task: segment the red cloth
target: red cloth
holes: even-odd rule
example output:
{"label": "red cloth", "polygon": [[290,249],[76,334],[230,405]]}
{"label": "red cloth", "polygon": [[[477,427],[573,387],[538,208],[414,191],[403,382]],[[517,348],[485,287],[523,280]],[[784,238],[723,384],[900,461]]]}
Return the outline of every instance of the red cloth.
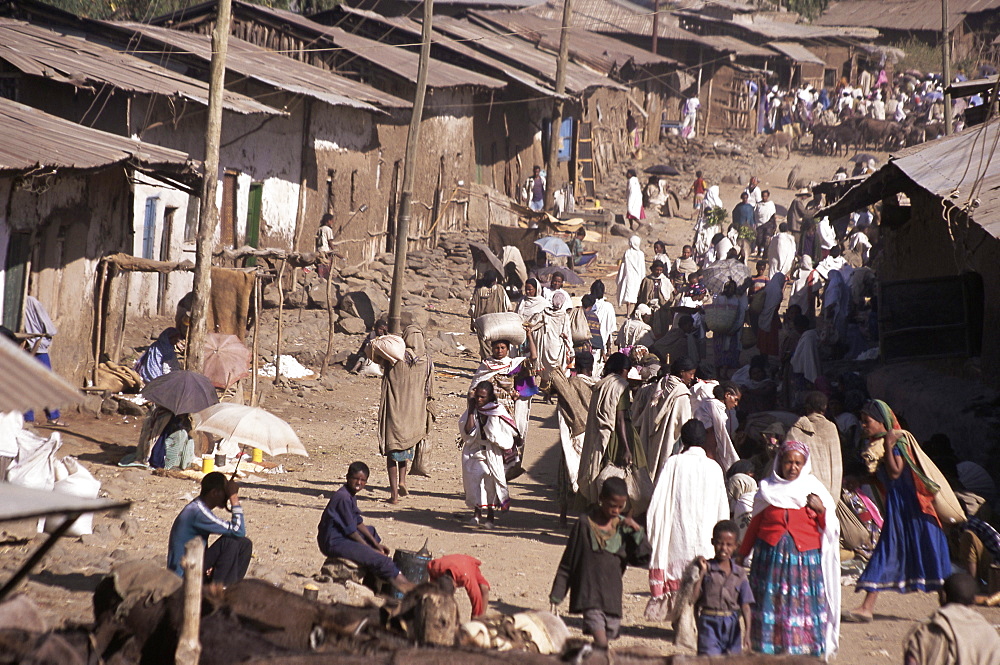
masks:
{"label": "red cloth", "polygon": [[791,510],[769,506],[753,517],[741,544],[740,555],[744,557],[748,556],[758,538],[774,547],[787,532],[791,535],[799,552],[820,549],[822,536],[825,526],[825,513],[821,516],[808,507]]}
{"label": "red cloth", "polygon": [[428,563],[428,571],[431,579],[434,580],[446,574],[450,574],[458,587],[465,588],[472,605],[472,617],[481,616],[485,611],[480,585],[490,588],[488,581],[484,578],[480,570],[481,562],[473,557],[462,554],[453,554],[434,559]]}
{"label": "red cloth", "polygon": [[703,178],[697,178],[694,182],[692,186],[693,190],[695,194],[705,194],[707,190],[706,184]]}

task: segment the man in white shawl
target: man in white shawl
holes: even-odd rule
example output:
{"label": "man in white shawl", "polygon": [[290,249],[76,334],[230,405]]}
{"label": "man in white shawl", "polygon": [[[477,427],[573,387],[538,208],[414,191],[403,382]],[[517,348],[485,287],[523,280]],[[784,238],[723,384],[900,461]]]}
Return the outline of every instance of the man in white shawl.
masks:
{"label": "man in white shawl", "polygon": [[[641,248],[641,239],[637,236],[632,236],[629,241],[629,248],[625,251],[619,267],[617,279],[618,297],[618,306],[626,306],[626,310],[631,310],[638,301],[639,287],[646,273],[645,262],[645,256]],[[631,312],[626,311],[626,316]]]}
{"label": "man in white shawl", "polygon": [[[605,299],[605,283],[601,280],[596,280],[591,286],[590,294],[596,298],[592,310],[597,316],[600,326],[601,336],[604,342],[603,357],[610,355],[612,339],[618,329],[616,321],[616,314],[614,306]],[[595,359],[599,362],[601,358],[595,355]]]}
{"label": "man in white shawl", "polygon": [[819,290],[822,280],[813,265],[813,259],[809,254],[803,254],[800,259],[800,264],[795,273],[791,288],[789,299],[789,307],[796,304],[806,316],[812,319],[815,315],[816,296]]}
{"label": "man in white shawl", "polygon": [[671,365],[669,374],[656,381],[647,388],[651,393],[648,402],[639,414],[634,409],[640,402],[638,395],[633,410],[633,421],[636,425],[641,441],[645,447],[647,464],[652,480],[656,482],[668,458],[672,454],[675,445],[681,437],[681,429],[693,416],[692,398],[690,388],[695,376],[696,364],[689,358],[683,357],[674,361]]}
{"label": "man in white shawl", "polygon": [[652,328],[646,319],[652,316],[652,311],[648,305],[638,304],[631,317],[624,322],[617,336],[617,347],[626,348],[639,344],[649,347],[653,344]]}
{"label": "man in white shawl", "polygon": [[701,401],[695,408],[694,417],[701,422],[709,433],[710,440],[714,445],[709,448],[712,457],[726,472],[739,458],[733,443],[733,437],[738,426],[738,421],[735,410],[741,398],[740,388],[733,382],[727,381],[715,386],[713,390],[713,399]]}
{"label": "man in white shawl", "polygon": [[[840,525],[836,515],[836,503],[821,481],[812,473],[808,446],[802,442],[786,441],[778,452],[778,460],[790,452],[796,452],[805,456],[805,460],[797,476],[788,481],[779,474],[778,464],[768,477],[762,480],[754,502],[753,513],[755,517],[770,506],[786,510],[797,510],[806,507],[811,495],[817,496],[825,509],[825,527],[821,537],[821,562],[827,611],[825,630],[825,658],[830,659],[836,654],[839,644],[839,634],[841,619]],[[741,546],[741,554],[754,545],[744,542]]]}
{"label": "man in white shawl", "polygon": [[796,254],[796,244],[794,235],[788,231],[788,226],[786,222],[782,222],[778,227],[779,231],[771,238],[767,252],[767,258],[769,266],[769,277],[777,273],[790,274]]}
{"label": "man in white shawl", "polygon": [[656,483],[647,515],[648,532],[653,551],[650,566],[649,578],[651,597],[646,609],[646,619],[662,622],[671,612],[675,594],[680,588],[684,570],[695,557],[713,558],[714,550],[711,542],[713,526],[718,522],[729,518],[730,510],[722,468],[706,454],[706,447],[712,447],[703,424],[691,419],[681,427],[681,440],[685,451],[668,459]]}
{"label": "man in white shawl", "polygon": [[645,218],[643,203],[642,188],[637,177],[637,172],[633,169],[628,169],[626,173],[627,181],[627,211],[626,216],[629,221],[630,228],[632,228],[632,222],[638,222]]}
{"label": "man in white shawl", "polygon": [[[49,352],[53,337],[59,332],[39,300],[32,296],[27,296],[25,300],[23,318],[23,326],[26,333],[37,336],[27,339],[28,349],[39,362],[51,370],[52,368]],[[44,409],[49,424],[60,426],[64,424],[59,420],[60,414],[59,410]],[[29,422],[34,422],[34,411],[29,411],[24,414],[24,421]]]}
{"label": "man in white shawl", "polygon": [[504,406],[497,401],[492,384],[485,380],[477,385],[469,399],[467,408],[459,420],[459,430],[463,442],[462,457],[462,471],[466,504],[475,511],[470,524],[493,528],[495,520],[495,510],[506,510],[510,504],[503,459],[504,452],[512,449],[515,444],[516,425]]}
{"label": "man in white shawl", "polygon": [[808,329],[803,332],[796,346],[790,361],[792,372],[800,375],[812,385],[821,374],[821,364],[819,352],[819,337],[816,329]]}
{"label": "man in white shawl", "polygon": [[537,350],[542,379],[546,381],[550,380],[550,375],[557,372],[565,375],[568,364],[568,354],[572,349],[572,344],[569,313],[563,308],[568,298],[561,290],[553,293],[551,306],[546,308],[538,315],[536,323],[532,331]]}

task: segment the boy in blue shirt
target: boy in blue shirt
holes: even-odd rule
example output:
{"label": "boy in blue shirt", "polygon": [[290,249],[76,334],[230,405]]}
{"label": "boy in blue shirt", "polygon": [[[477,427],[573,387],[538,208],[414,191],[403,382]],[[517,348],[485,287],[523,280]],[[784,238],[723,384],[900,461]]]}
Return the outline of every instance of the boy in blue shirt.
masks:
{"label": "boy in blue shirt", "polygon": [[[242,507],[238,495],[239,485],[233,480],[228,480],[221,472],[211,472],[202,479],[201,494],[183,509],[173,523],[169,539],[167,567],[178,575],[184,577],[181,563],[187,542],[199,536],[206,546],[204,565],[207,581],[229,586],[243,579],[246,574],[252,553],[252,543],[246,536],[246,526]],[[232,507],[232,518],[228,522],[213,514],[214,508],[224,508],[228,500]],[[211,547],[207,547],[209,534],[221,535]]]}

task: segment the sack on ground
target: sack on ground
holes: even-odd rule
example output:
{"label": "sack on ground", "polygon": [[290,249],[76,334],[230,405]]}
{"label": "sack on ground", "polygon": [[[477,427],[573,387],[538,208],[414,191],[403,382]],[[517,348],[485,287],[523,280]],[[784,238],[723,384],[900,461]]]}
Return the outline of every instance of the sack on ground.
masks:
{"label": "sack on ground", "polygon": [[[92,499],[97,498],[100,490],[101,484],[92,474],[73,457],[66,457],[61,460],[61,464],[65,471],[66,475],[57,479],[53,486],[54,491],[73,496]],[[93,513],[87,513],[80,516],[67,531],[65,535],[74,536],[80,536],[93,533]],[[65,521],[65,517],[47,517],[44,522],[44,531],[50,533],[54,532]],[[56,476],[63,476],[61,472]]]}
{"label": "sack on ground", "polygon": [[519,314],[511,312],[485,314],[476,319],[475,328],[480,337],[491,342],[495,340],[506,340],[516,347],[525,341],[525,332],[523,326],[523,318]]}

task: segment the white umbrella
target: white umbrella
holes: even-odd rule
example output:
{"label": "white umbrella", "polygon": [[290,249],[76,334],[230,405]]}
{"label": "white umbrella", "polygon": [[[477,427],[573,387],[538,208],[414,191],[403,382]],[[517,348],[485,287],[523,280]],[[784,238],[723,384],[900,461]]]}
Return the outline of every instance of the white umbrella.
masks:
{"label": "white umbrella", "polygon": [[220,403],[207,408],[193,415],[194,431],[200,431],[219,436],[231,447],[242,446],[251,446],[271,455],[292,454],[309,456],[297,435],[288,423],[261,408],[229,403]]}

